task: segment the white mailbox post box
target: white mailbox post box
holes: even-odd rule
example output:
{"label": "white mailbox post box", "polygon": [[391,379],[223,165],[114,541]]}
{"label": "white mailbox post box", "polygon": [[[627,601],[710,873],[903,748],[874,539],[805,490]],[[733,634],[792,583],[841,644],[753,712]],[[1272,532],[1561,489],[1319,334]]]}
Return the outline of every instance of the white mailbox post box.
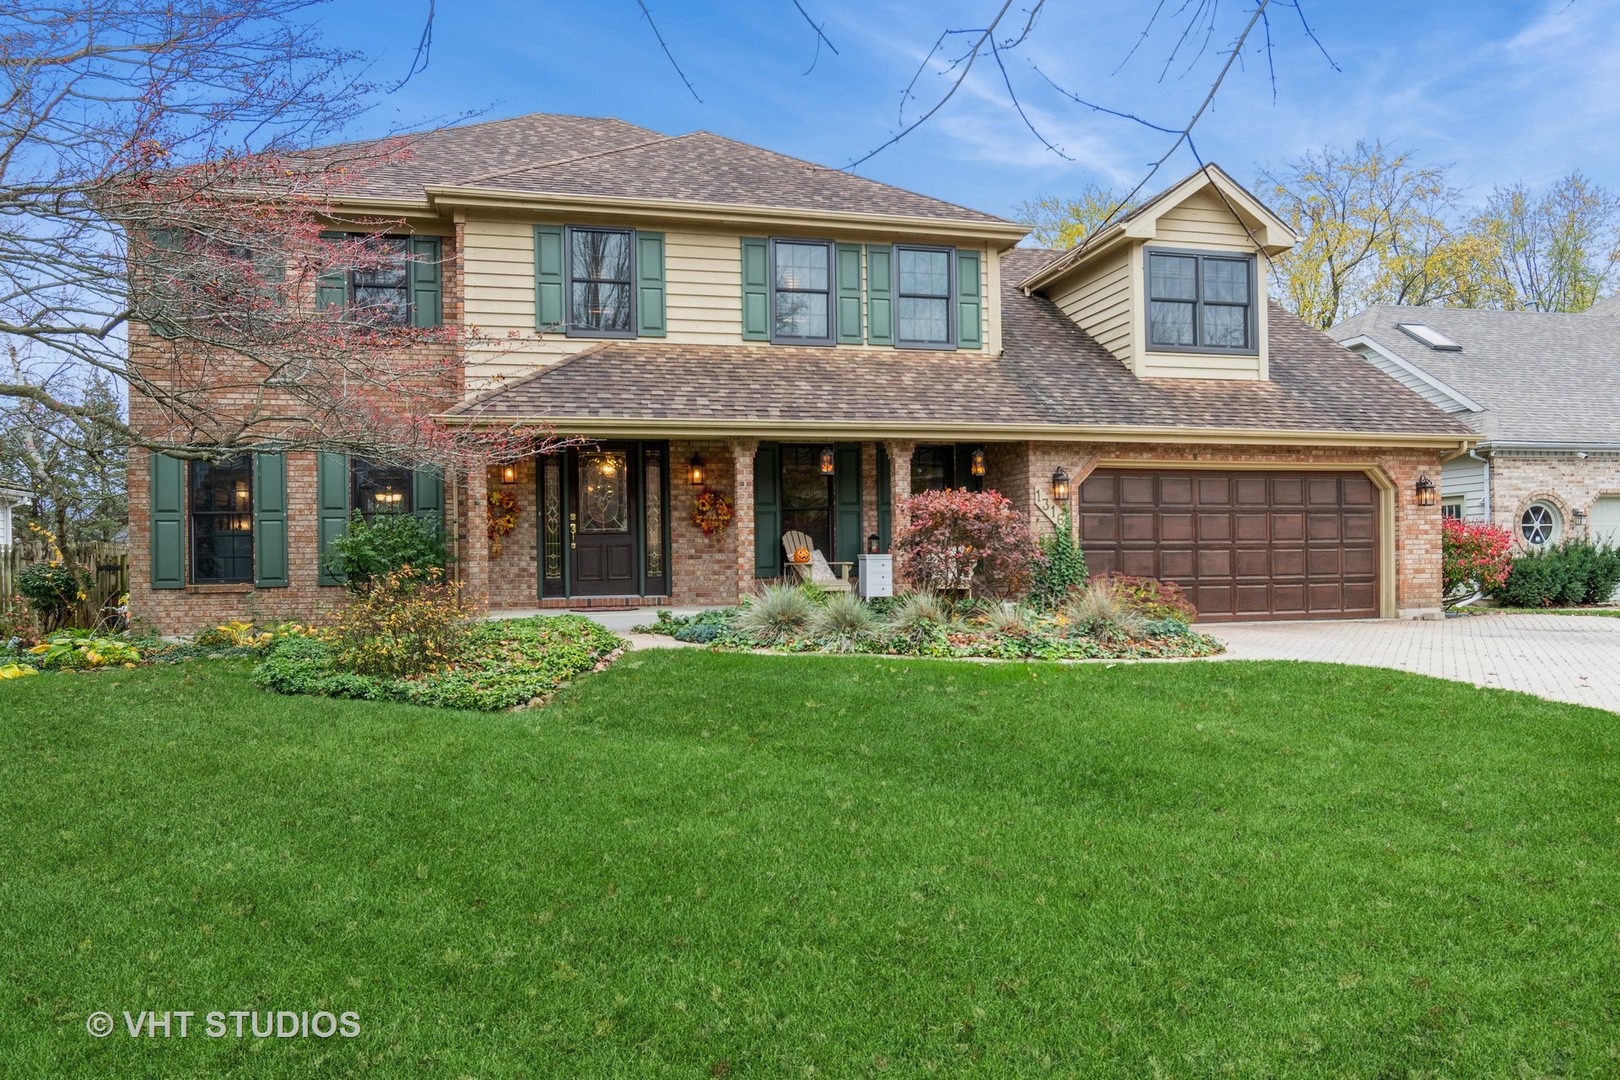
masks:
{"label": "white mailbox post box", "polygon": [[858,558],[858,591],[861,598],[888,597],[893,596],[893,560],[891,555],[860,554]]}

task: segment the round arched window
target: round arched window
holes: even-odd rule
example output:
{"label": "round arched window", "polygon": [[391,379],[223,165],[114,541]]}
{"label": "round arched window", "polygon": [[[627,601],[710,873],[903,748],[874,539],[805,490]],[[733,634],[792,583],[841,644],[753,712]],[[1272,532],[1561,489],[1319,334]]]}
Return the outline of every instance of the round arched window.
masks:
{"label": "round arched window", "polygon": [[1557,537],[1561,529],[1561,518],[1556,508],[1546,502],[1536,502],[1527,507],[1521,516],[1520,523],[1521,536],[1530,545],[1540,547],[1553,542]]}

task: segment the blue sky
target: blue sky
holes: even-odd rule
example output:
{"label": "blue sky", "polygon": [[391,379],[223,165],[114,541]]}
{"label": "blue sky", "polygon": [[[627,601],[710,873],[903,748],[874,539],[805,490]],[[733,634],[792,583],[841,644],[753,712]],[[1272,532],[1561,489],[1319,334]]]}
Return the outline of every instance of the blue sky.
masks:
{"label": "blue sky", "polygon": [[[815,38],[790,0],[647,1],[661,30],[703,101],[694,100],[661,52],[634,0],[464,2],[438,5],[430,63],[350,134],[364,135],[478,111],[491,118],[541,111],[613,116],[670,134],[702,129],[829,165],[843,165],[880,144],[896,129],[901,91],[942,29],[981,26],[999,5],[992,0],[801,0],[840,52],[816,55]],[[1301,0],[1307,18],[1338,71],[1306,36],[1294,9],[1273,4],[1275,87],[1256,36],[1195,133],[1199,152],[1243,181],[1308,149],[1375,138],[1452,168],[1452,180],[1479,201],[1497,184],[1521,180],[1539,187],[1577,168],[1610,189],[1620,188],[1620,0],[1472,3],[1467,0]],[[1168,146],[1170,137],[1083,108],[1056,95],[1030,65],[1079,95],[1178,129],[1189,118],[1253,7],[1221,4],[1214,36],[1200,60],[1185,54],[1160,78],[1180,25],[1161,21],[1121,69],[1155,5],[1149,2],[1051,0],[1027,43],[1008,57],[1008,70],[1033,121],[1072,161],[1045,150],[1013,112],[995,65],[982,60],[962,89],[926,126],[858,169],[863,175],[1010,217],[1019,199],[1074,189],[1089,181],[1131,188]],[[321,15],[329,43],[362,51],[375,59],[374,78],[397,79],[409,68],[427,3],[338,0]],[[945,90],[947,78],[929,71],[919,80],[911,116]],[[1184,149],[1148,188],[1155,191],[1196,166]]]}

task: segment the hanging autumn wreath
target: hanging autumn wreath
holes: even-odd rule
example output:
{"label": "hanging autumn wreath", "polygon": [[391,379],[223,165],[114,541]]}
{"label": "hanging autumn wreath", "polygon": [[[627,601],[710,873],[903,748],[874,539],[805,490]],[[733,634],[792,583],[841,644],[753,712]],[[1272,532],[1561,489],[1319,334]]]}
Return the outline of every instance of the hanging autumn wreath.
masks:
{"label": "hanging autumn wreath", "polygon": [[517,499],[511,492],[496,490],[488,493],[488,509],[487,534],[490,541],[490,555],[497,558],[502,552],[502,540],[514,531],[520,511]]}
{"label": "hanging autumn wreath", "polygon": [[705,487],[696,496],[693,503],[692,520],[701,530],[707,536],[723,530],[730,524],[734,515],[733,503],[724,495]]}

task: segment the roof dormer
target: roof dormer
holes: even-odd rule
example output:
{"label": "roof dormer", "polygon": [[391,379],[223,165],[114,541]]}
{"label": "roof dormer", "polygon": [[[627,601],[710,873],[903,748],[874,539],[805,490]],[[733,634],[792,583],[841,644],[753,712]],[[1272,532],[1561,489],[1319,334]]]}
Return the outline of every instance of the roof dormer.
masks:
{"label": "roof dormer", "polygon": [[1265,262],[1295,245],[1297,238],[1283,221],[1217,166],[1208,165],[1097,232],[1020,283],[1025,292],[1044,294],[1139,377],[1265,379],[1269,376]]}

